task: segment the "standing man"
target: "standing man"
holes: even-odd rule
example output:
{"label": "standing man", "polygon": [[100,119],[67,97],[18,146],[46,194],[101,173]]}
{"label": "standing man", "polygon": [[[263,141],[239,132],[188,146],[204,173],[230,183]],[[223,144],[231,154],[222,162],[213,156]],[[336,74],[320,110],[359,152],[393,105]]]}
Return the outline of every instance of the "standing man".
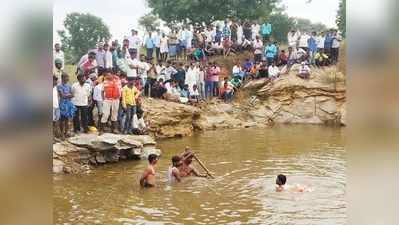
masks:
{"label": "standing man", "polygon": [[161,41],[160,32],[158,29],[155,34],[154,32],[153,41],[155,46],[155,50],[157,62],[160,62],[160,53]]}
{"label": "standing man", "polygon": [[300,39],[300,34],[299,32],[294,30],[293,28],[288,34],[287,37],[289,47],[292,47],[293,49],[297,49],[298,43],[299,37]]}
{"label": "standing man", "polygon": [[54,45],[53,58],[53,62],[57,59],[61,60],[61,65],[62,63],[61,69],[64,69],[64,52],[62,51],[59,43],[57,43]]}
{"label": "standing man", "polygon": [[254,57],[255,63],[260,62],[262,60],[262,56],[263,44],[262,40],[260,40],[259,36],[256,36],[256,38],[254,42],[253,43],[254,53]]}
{"label": "standing man", "polygon": [[224,26],[222,31],[223,33],[223,40],[230,40],[231,36],[231,31],[228,25],[228,21],[226,21],[228,20],[224,21]]}
{"label": "standing man", "polygon": [[342,38],[337,31],[338,30],[334,30],[332,35],[333,41],[332,40],[331,57],[332,63],[333,65],[337,64],[338,60],[339,53],[340,43],[342,40]]}
{"label": "standing man", "polygon": [[62,65],[62,60],[60,58],[56,58],[54,61],[55,68],[53,68],[53,77],[54,75],[57,79],[57,82],[60,83],[61,83],[61,76],[63,72]]}
{"label": "standing man", "polygon": [[273,65],[272,64],[277,53],[277,49],[275,45],[272,42],[268,42],[270,43],[266,46],[265,51],[265,56],[267,60],[268,65],[267,66]]}
{"label": "standing man", "polygon": [[105,61],[104,66],[105,69],[111,69],[112,71],[113,65],[113,54],[108,43],[105,43],[104,46],[104,57]]}
{"label": "standing man", "polygon": [[312,32],[312,34],[307,41],[308,45],[309,62],[312,65],[314,65],[314,58],[315,54],[317,51],[317,41],[316,32]]}
{"label": "standing man", "polygon": [[263,42],[265,42],[269,41],[272,30],[272,27],[270,23],[265,23],[267,22],[263,23],[260,29],[261,29],[260,32],[262,36]]}
{"label": "standing man", "polygon": [[145,39],[144,43],[146,50],[146,55],[147,59],[150,59],[151,61],[152,57],[154,48],[155,47],[154,42],[152,38],[152,33],[150,32],[152,31],[148,32],[148,36]]}
{"label": "standing man", "polygon": [[72,102],[74,105],[76,109],[76,113],[75,113],[73,118],[74,130],[75,133],[79,133],[81,130],[81,124],[85,133],[88,133],[88,108],[89,98],[91,94],[91,88],[89,84],[85,82],[84,76],[80,73],[77,77],[78,82],[74,83],[72,86],[72,96],[73,94]]}
{"label": "standing man", "polygon": [[328,31],[325,37],[324,46],[324,51],[331,59],[331,53],[332,49],[333,39],[332,30]]}
{"label": "standing man", "polygon": [[139,49],[141,45],[141,39],[138,35],[138,34],[137,30],[133,29],[131,30],[132,34],[132,35],[127,38],[129,42],[129,50],[131,49],[135,49],[137,54],[136,53],[136,57],[140,55]]}
{"label": "standing man", "polygon": [[106,53],[104,49],[104,44],[103,42],[99,42],[97,46],[97,48],[95,52],[96,54],[96,60],[98,68],[98,75],[101,76],[103,74],[106,67],[105,65],[106,63]]}
{"label": "standing man", "polygon": [[112,133],[117,133],[117,119],[119,106],[119,102],[121,95],[121,82],[118,76],[112,74],[108,69],[105,73],[105,78],[103,84],[102,97],[103,95],[103,114],[101,119],[100,130],[100,136],[104,132],[104,128],[106,125],[109,116],[111,115],[111,127]]}

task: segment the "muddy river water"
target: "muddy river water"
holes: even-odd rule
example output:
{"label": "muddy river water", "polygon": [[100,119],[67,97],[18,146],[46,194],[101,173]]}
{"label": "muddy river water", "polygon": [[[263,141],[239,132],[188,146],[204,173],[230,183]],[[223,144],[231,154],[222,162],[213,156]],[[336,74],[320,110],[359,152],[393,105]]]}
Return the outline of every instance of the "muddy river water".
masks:
{"label": "muddy river water", "polygon": [[[141,189],[138,184],[140,173],[147,164],[146,160],[140,161],[127,161],[100,167],[89,174],[81,175],[54,175],[54,224],[265,224],[335,224],[345,224],[346,216],[345,189],[345,161],[344,129],[335,127],[291,125],[262,129],[217,130],[178,139],[161,140],[157,145],[164,151],[156,167],[158,187],[148,190]],[[215,179],[196,178],[191,177],[178,184],[170,185],[166,179],[171,156],[182,151],[185,146],[191,146],[198,156],[215,175]],[[309,191],[303,193],[287,192],[275,192],[275,176],[280,173],[287,174],[287,184],[299,184],[307,186]],[[195,161],[193,165],[201,171],[201,167]]]}

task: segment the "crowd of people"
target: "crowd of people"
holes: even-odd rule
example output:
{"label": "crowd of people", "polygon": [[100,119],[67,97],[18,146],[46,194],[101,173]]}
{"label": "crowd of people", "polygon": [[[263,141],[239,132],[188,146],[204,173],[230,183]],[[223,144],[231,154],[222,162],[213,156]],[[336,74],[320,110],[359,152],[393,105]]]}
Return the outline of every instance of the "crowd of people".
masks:
{"label": "crowd of people", "polygon": [[[101,135],[109,126],[112,133],[146,133],[146,126],[143,119],[142,96],[160,98],[187,104],[195,104],[216,97],[227,103],[231,101],[232,97],[247,80],[263,78],[273,80],[290,71],[291,66],[299,63],[298,76],[307,80],[310,74],[310,64],[319,67],[337,63],[340,42],[342,39],[336,30],[318,33],[293,30],[288,33],[288,49],[281,49],[278,42],[271,41],[272,27],[269,23],[259,24],[255,22],[225,21],[221,24],[205,26],[183,26],[171,29],[168,35],[159,31],[149,32],[142,39],[136,30],[131,30],[131,35],[124,38],[121,46],[117,40],[110,42],[106,41],[98,43],[95,49],[88,50],[87,54],[83,55],[77,64],[76,74],[77,82],[69,85],[69,75],[64,72],[64,55],[58,42],[54,47],[54,58],[53,119],[55,128],[59,128],[58,136],[62,138],[70,136],[68,124],[72,119],[74,133],[89,132],[89,128],[96,127]],[[225,56],[242,51],[253,52],[253,57],[247,58],[244,62],[236,61],[230,74],[222,75],[220,66],[210,57],[219,54]]]}

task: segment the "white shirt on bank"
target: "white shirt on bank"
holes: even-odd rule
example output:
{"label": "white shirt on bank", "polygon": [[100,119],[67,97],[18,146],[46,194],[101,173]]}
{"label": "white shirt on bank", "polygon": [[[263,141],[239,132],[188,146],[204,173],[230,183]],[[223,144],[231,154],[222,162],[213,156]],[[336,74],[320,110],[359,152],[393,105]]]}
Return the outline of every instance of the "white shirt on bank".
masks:
{"label": "white shirt on bank", "polygon": [[306,34],[302,34],[299,40],[299,47],[302,48],[307,48],[308,46],[308,40],[310,37],[309,35],[305,33]]}
{"label": "white shirt on bank", "polygon": [[71,100],[74,105],[77,106],[87,106],[89,97],[90,97],[91,89],[90,85],[87,83],[85,83],[82,85],[81,86],[79,82],[75,82],[72,86],[71,88],[73,96],[72,100]]}
{"label": "white shirt on bank", "polygon": [[58,93],[57,86],[54,86],[53,89],[53,108],[59,108],[59,98]]}
{"label": "white shirt on bank", "polygon": [[276,66],[270,65],[268,69],[269,76],[274,77],[274,78],[278,76],[280,72],[279,68]]}
{"label": "white shirt on bank", "polygon": [[319,36],[318,35],[316,39],[317,43],[317,47],[320,48],[324,48],[325,37],[320,35]]}
{"label": "white shirt on bank", "polygon": [[137,77],[137,70],[139,69],[134,69],[130,68],[130,66],[128,65],[134,66],[138,68],[140,65],[140,61],[136,58],[133,59],[129,58],[125,60],[127,61],[126,62],[128,66],[127,67],[127,77]]}
{"label": "white shirt on bank", "polygon": [[140,48],[142,42],[140,37],[137,35],[133,35],[135,36],[128,36],[128,38],[127,38],[129,41],[129,48],[138,49],[139,49],[139,46]]}
{"label": "white shirt on bank", "polygon": [[93,90],[93,100],[101,102],[102,101],[103,101],[102,93],[103,85],[104,84],[100,83],[96,85]]}
{"label": "white shirt on bank", "polygon": [[112,53],[108,50],[109,51],[105,51],[105,68],[113,68]]}

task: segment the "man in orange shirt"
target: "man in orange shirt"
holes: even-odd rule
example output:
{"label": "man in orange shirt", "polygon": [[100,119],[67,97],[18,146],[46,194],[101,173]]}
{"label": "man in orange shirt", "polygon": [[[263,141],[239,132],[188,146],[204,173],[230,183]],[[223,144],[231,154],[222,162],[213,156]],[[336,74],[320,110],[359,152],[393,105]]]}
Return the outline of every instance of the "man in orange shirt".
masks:
{"label": "man in orange shirt", "polygon": [[118,76],[112,74],[110,69],[105,70],[105,78],[103,84],[102,94],[103,96],[103,114],[101,119],[100,130],[100,136],[104,132],[104,128],[108,120],[109,116],[111,116],[111,129],[113,133],[118,133],[117,128],[117,120],[119,105],[121,94],[121,82]]}

